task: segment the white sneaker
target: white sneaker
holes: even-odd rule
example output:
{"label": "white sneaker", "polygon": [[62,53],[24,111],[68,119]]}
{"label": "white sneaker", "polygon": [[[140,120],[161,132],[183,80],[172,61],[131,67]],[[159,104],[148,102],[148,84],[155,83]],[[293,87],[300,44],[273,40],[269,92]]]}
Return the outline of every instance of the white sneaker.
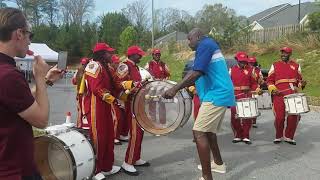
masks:
{"label": "white sneaker", "polygon": [[[226,173],[226,167],[224,162],[222,165],[218,165],[213,161],[211,161],[211,171],[214,172],[222,173]],[[201,170],[202,170],[202,166],[200,165],[198,165],[198,169]]]}
{"label": "white sneaker", "polygon": [[92,177],[92,180],[104,180],[107,178],[101,173],[100,173],[96,174],[96,175]]}
{"label": "white sneaker", "polygon": [[128,164],[125,162],[123,162],[122,166],[121,166],[125,173],[129,175],[135,176],[139,175],[139,173],[135,168],[133,165]]}
{"label": "white sneaker", "polygon": [[140,159],[136,161],[134,165],[137,166],[141,166],[146,167],[150,166],[150,163],[141,159]]}
{"label": "white sneaker", "polygon": [[282,138],[277,138],[273,140],[274,145],[275,144],[278,144],[282,142]]}
{"label": "white sneaker", "polygon": [[244,138],[242,141],[249,145],[252,144],[251,140],[247,138]]}
{"label": "white sneaker", "polygon": [[121,168],[118,166],[112,166],[112,170],[111,170],[107,172],[100,172],[104,175],[107,176],[115,174],[119,172]]}
{"label": "white sneaker", "polygon": [[284,137],[284,141],[292,145],[296,145],[296,141],[292,139]]}
{"label": "white sneaker", "polygon": [[124,141],[128,141],[129,140],[129,136],[123,136],[121,134],[119,140]]}

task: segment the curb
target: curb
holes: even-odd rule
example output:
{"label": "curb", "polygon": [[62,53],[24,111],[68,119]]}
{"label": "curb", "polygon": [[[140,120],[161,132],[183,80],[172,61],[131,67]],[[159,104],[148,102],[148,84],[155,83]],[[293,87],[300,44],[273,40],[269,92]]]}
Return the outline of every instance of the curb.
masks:
{"label": "curb", "polygon": [[313,106],[311,105],[309,106],[311,111],[318,112],[320,112],[320,106]]}

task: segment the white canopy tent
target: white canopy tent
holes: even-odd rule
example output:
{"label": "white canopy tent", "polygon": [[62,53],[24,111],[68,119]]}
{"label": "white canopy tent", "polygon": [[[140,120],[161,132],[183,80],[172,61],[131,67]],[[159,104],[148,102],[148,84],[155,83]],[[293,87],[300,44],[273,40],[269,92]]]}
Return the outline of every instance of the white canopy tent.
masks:
{"label": "white canopy tent", "polygon": [[[58,61],[58,52],[56,52],[43,43],[32,43],[29,45],[29,49],[34,52],[34,55],[40,55],[46,62],[53,63],[57,63]],[[27,55],[26,57],[22,58],[15,57],[16,65],[23,71],[24,71],[26,79],[29,80],[31,79],[32,71],[32,65],[34,57],[32,56]]]}
{"label": "white canopy tent", "polygon": [[[32,43],[29,45],[29,49],[34,52],[34,55],[38,55],[42,56],[43,59],[47,62],[57,62],[58,60],[58,52],[56,52],[47,46],[46,44],[42,43]],[[17,60],[33,60],[33,56],[30,56],[28,55],[24,58],[17,58]]]}

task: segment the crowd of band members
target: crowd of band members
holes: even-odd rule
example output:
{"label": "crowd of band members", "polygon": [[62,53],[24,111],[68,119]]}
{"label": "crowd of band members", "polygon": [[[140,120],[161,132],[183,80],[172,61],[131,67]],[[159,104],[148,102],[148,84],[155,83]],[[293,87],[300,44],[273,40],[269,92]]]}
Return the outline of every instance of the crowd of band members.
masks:
{"label": "crowd of band members", "polygon": [[[133,98],[133,94],[141,87],[143,80],[140,74],[138,64],[145,53],[140,47],[136,46],[129,47],[126,54],[128,58],[121,63],[119,56],[113,54],[115,50],[105,43],[97,43],[93,49],[93,59],[82,58],[77,72],[72,80],[73,84],[77,85],[77,105],[78,113],[77,128],[89,129],[90,139],[92,140],[97,156],[96,174],[107,176],[119,172],[120,167],[114,165],[114,144],[120,145],[123,142],[128,142],[125,160],[121,166],[125,173],[136,176],[139,173],[134,166],[150,166],[150,162],[144,161],[141,157],[141,148],[144,132],[138,125],[131,110],[131,105]],[[164,62],[160,60],[161,54],[160,49],[154,49],[152,53],[153,58],[145,67],[156,80],[169,79],[170,75],[168,67]],[[161,113],[160,121],[165,124],[165,116]],[[156,104],[150,104],[151,108],[155,109]],[[159,107],[165,107],[162,103]]]}
{"label": "crowd of band members", "polygon": [[[230,68],[230,74],[234,87],[234,93],[237,100],[244,98],[251,98],[253,94],[261,95],[263,92],[261,87],[266,86],[268,89],[271,95],[273,107],[272,107],[275,117],[274,125],[276,130],[275,138],[273,142],[277,144],[283,141],[296,146],[296,141],[294,140],[294,136],[298,123],[300,119],[300,115],[286,115],[285,111],[284,96],[290,94],[297,93],[299,89],[304,89],[307,83],[302,78],[300,65],[290,58],[292,54],[292,48],[288,47],[284,47],[280,49],[280,59],[274,62],[269,71],[268,76],[265,80],[257,61],[256,57],[252,56],[250,57],[246,52],[240,51],[236,53],[234,57],[238,64]],[[257,128],[256,118],[241,119],[236,117],[236,108],[231,106],[231,125],[234,135],[233,143],[243,142],[249,145],[252,144],[250,137],[250,131],[251,127]],[[189,87],[189,91],[193,93],[194,113],[194,119],[196,119],[200,105],[200,101],[194,86]],[[285,121],[286,123],[286,129],[285,126]]]}
{"label": "crowd of band members", "polygon": [[[114,145],[120,145],[124,142],[128,142],[125,159],[121,167],[129,175],[139,175],[139,171],[136,170],[135,166],[150,166],[150,163],[141,158],[141,146],[144,133],[137,123],[131,109],[131,105],[134,93],[142,86],[143,80],[140,74],[138,64],[145,53],[139,46],[133,46],[129,47],[126,54],[128,58],[124,61],[120,61],[120,58],[114,54],[115,49],[104,43],[97,43],[93,49],[93,59],[82,58],[77,72],[71,82],[76,85],[77,95],[77,107],[78,111],[77,128],[88,129],[92,141],[97,154],[96,173],[105,176],[119,172],[120,167],[114,165]],[[302,80],[301,71],[301,67],[293,60],[289,58],[292,54],[292,49],[288,47],[284,47],[280,49],[281,55],[281,59],[273,63],[271,67],[266,82],[264,79],[255,57],[249,57],[246,52],[236,52],[235,57],[237,64],[230,68],[230,74],[234,87],[234,92],[236,99],[247,98],[251,98],[254,93],[260,95],[263,93],[260,87],[265,83],[272,97],[276,134],[274,144],[280,143],[283,139],[287,143],[295,145],[294,136],[300,117],[299,115],[287,115],[287,124],[284,133],[284,125],[286,116],[283,96],[290,94],[296,93],[298,88],[304,88],[306,85],[306,81]],[[256,122],[256,118],[244,119],[238,119],[236,116],[236,107],[230,107],[231,111],[231,125],[234,135],[233,143],[243,142],[251,145],[250,134],[251,127],[257,127]],[[150,73],[155,80],[168,80],[170,77],[170,72],[166,63],[161,60],[161,52],[159,48],[152,50],[152,60],[147,63],[145,67]],[[165,124],[166,120],[165,107],[165,103],[150,103],[149,106],[151,118],[156,119],[156,112],[151,110],[159,107],[159,120],[161,124]],[[194,110],[194,119],[196,119],[200,105],[200,101],[195,89],[192,85],[188,90],[193,94]]]}

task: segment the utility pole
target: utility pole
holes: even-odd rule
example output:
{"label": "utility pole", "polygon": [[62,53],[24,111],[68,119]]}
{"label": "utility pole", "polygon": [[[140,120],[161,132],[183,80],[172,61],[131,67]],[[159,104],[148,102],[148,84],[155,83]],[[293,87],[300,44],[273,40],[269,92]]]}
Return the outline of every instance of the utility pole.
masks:
{"label": "utility pole", "polygon": [[152,50],[154,47],[154,0],[152,0]]}
{"label": "utility pole", "polygon": [[299,0],[298,13],[298,24],[300,24],[301,17],[300,16],[300,12],[301,4],[301,0]]}

